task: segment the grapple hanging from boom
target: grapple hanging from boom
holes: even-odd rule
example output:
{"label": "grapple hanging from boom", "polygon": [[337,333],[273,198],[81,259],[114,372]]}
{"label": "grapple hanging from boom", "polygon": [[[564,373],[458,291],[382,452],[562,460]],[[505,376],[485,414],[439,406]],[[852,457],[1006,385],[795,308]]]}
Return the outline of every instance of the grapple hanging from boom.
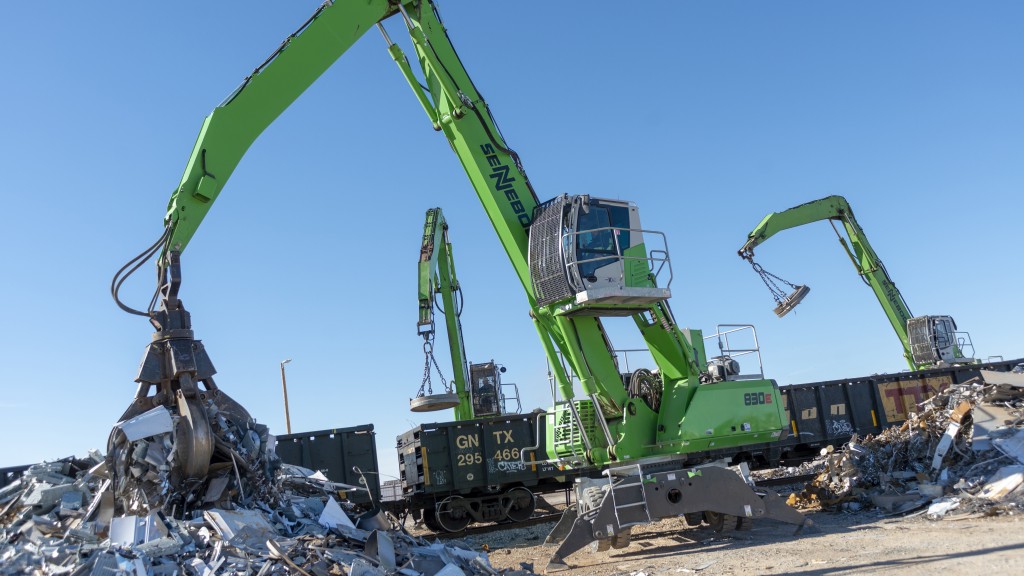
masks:
{"label": "grapple hanging from boom", "polygon": [[[169,252],[166,278],[159,291],[160,309],[150,313],[150,320],[156,330],[142,360],[136,380],[139,385],[134,399],[110,434],[107,451],[115,495],[121,508],[141,511],[160,510],[181,512],[200,505],[212,467],[245,466],[247,476],[250,465],[263,460],[260,434],[256,432],[256,440],[249,439],[250,453],[238,455],[234,445],[257,427],[246,409],[217,387],[213,379],[216,371],[201,341],[194,339],[190,315],[178,297],[180,282],[180,254]],[[157,470],[152,477],[140,476],[136,471],[137,461],[147,459]],[[159,423],[151,426],[131,424],[146,420]],[[170,422],[169,430],[160,424]]]}

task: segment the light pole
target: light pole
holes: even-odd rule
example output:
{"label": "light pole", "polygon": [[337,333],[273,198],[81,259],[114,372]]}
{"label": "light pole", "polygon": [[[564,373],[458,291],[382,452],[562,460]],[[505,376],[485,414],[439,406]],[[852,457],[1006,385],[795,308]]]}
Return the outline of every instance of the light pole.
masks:
{"label": "light pole", "polygon": [[280,362],[281,376],[284,400],[284,404],[286,420],[286,430],[288,434],[291,434],[289,409],[287,387],[285,373],[285,364],[291,362],[290,358]]}

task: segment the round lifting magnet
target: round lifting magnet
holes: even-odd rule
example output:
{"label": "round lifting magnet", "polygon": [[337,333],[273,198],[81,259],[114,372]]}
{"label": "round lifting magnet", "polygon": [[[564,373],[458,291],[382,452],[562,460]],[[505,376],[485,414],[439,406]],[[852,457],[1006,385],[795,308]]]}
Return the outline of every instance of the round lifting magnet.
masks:
{"label": "round lifting magnet", "polygon": [[453,393],[443,394],[425,395],[410,399],[410,410],[413,412],[429,412],[450,409],[458,406],[460,402],[458,395]]}

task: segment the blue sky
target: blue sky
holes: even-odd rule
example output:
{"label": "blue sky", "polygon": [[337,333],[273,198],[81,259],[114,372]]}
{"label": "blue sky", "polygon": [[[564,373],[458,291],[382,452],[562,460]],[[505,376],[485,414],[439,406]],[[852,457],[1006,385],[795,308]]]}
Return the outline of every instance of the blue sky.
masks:
{"label": "blue sky", "polygon": [[[542,197],[582,193],[636,201],[645,227],[666,232],[673,260],[672,308],[681,324],[711,332],[719,322],[756,324],[766,374],[784,384],[904,369],[899,344],[869,289],[861,284],[825,222],[780,234],[757,251],[766,269],[813,290],[798,310],[780,321],[766,288],[735,252],[763,215],[830,194],[845,194],[915,314],[950,314],[972,335],[978,356],[1022,357],[1019,248],[1024,158],[1024,7],[1014,2],[659,2],[635,4],[444,1],[440,5],[452,40]],[[456,158],[425,117],[375,32],[368,34],[267,130],[243,160],[185,254],[182,297],[218,371],[217,384],[278,433],[285,431],[278,363],[287,357],[293,431],[375,423],[382,470],[395,473],[394,437],[417,422],[447,419],[447,412],[424,418],[406,409],[422,378],[423,355],[416,331],[416,260],[424,210],[440,205],[447,214],[466,300],[463,322],[470,359],[503,362],[529,408],[549,403],[544,359],[518,282]],[[0,163],[6,219],[0,230],[0,360],[5,370],[0,405],[0,467],[104,449],[107,433],[133,397],[135,373],[151,331],[146,320],[121,313],[107,294],[112,273],[160,235],[164,210],[205,116],[319,4],[304,2],[59,3],[7,2],[0,9],[0,32],[9,46],[0,60]],[[128,301],[143,307],[153,280],[148,266],[127,290]],[[640,344],[629,323],[611,322],[617,347]],[[392,38],[404,37],[402,25],[389,23]]]}

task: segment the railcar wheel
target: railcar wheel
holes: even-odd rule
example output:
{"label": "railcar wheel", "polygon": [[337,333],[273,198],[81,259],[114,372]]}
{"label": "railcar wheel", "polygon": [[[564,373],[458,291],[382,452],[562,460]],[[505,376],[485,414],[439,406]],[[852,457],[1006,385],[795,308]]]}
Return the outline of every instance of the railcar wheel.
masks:
{"label": "railcar wheel", "polygon": [[437,521],[435,507],[430,507],[423,510],[422,515],[422,520],[424,525],[433,532],[440,533],[444,531],[444,530]]}
{"label": "railcar wheel", "polygon": [[506,493],[505,497],[511,499],[511,504],[506,514],[508,519],[514,522],[521,522],[530,518],[534,513],[536,506],[536,497],[529,489],[522,487],[516,487],[511,489]]}
{"label": "railcar wheel", "polygon": [[684,513],[684,518],[686,523],[689,527],[693,527],[700,526],[702,522],[703,518],[703,514],[699,512]]}
{"label": "railcar wheel", "polygon": [[436,510],[436,520],[443,531],[450,532],[459,532],[463,530],[468,526],[472,519],[468,511],[463,503],[464,499],[459,496],[452,496],[438,503]]}

